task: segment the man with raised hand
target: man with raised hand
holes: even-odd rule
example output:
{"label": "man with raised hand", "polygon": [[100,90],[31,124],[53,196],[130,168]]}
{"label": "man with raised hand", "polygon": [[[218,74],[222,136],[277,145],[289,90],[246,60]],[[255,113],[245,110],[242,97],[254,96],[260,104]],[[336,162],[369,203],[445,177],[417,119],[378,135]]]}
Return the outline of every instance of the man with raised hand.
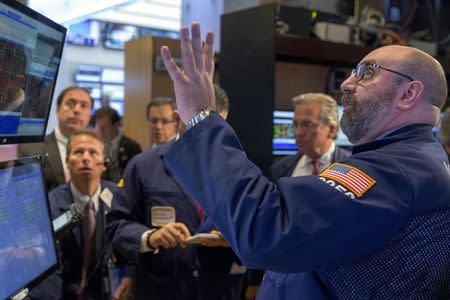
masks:
{"label": "man with raised hand", "polygon": [[[212,112],[215,108],[212,84],[214,35],[208,32],[204,46],[200,38],[200,24],[192,24],[192,39],[187,28],[181,30],[183,72],[176,66],[167,47],[161,49],[162,57],[174,84],[178,110],[182,119],[187,125],[187,131],[165,154],[165,162],[182,187],[199,202],[242,260],[249,266],[275,271],[278,277],[270,279],[279,283],[272,294],[261,295],[260,298],[313,299],[445,299],[450,293],[450,239],[446,238],[450,233],[450,175],[447,171],[448,159],[442,147],[433,139],[432,128],[438,120],[447,95],[447,84],[442,66],[432,57],[420,50],[401,46],[388,46],[374,50],[365,57],[342,84],[344,112],[341,125],[345,134],[354,145],[352,156],[340,163],[333,164],[316,176],[282,178],[276,186],[262,175],[261,171],[248,160],[235,134],[229,125]],[[282,272],[303,272],[304,276],[299,278],[297,294],[290,295],[284,291]]]}

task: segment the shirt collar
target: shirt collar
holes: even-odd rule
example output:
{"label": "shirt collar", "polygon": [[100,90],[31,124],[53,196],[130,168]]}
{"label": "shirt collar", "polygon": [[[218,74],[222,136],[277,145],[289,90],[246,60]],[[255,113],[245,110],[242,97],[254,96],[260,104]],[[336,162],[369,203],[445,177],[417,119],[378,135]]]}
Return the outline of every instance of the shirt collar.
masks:
{"label": "shirt collar", "polygon": [[83,212],[84,210],[86,205],[90,198],[93,202],[96,213],[97,212],[99,207],[99,197],[101,190],[101,186],[100,184],[94,194],[90,197],[89,196],[84,194],[78,190],[72,182],[70,182],[70,188],[73,196],[74,202],[79,204]]}
{"label": "shirt collar", "polygon": [[[335,141],[332,141],[331,145],[327,151],[319,158],[320,165],[322,166],[326,165],[325,166],[331,163],[333,153],[335,150],[336,146],[334,142]],[[308,156],[304,154],[303,154],[299,162],[299,163],[301,167],[309,165],[314,160]]]}
{"label": "shirt collar", "polygon": [[65,145],[67,145],[68,139],[66,136],[65,137],[61,131],[60,132],[59,126],[58,124],[55,128],[55,137],[57,141]]}
{"label": "shirt collar", "polygon": [[122,135],[122,134],[120,131],[119,134],[110,141],[111,145],[113,145],[113,147],[118,147],[120,139],[121,139]]}
{"label": "shirt collar", "polygon": [[161,144],[155,144],[157,143],[152,144],[151,148],[155,148],[156,147],[167,143],[173,140],[178,140],[180,136],[180,135],[181,134],[177,133],[175,134],[165,142]]}

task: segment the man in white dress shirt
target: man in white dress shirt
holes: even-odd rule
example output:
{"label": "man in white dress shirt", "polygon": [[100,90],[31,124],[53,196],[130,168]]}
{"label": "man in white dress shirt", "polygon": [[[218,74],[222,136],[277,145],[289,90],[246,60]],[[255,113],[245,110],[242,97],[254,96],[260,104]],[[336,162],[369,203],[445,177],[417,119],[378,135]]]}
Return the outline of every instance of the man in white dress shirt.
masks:
{"label": "man in white dress shirt", "polygon": [[336,146],[334,140],[336,138],[339,128],[339,124],[337,107],[337,103],[332,97],[322,93],[306,93],[294,97],[292,101],[295,107],[293,124],[298,153],[292,156],[285,157],[279,160],[271,167],[270,176],[271,180],[275,181],[281,177],[294,176],[317,175],[329,164],[340,160],[350,155],[350,152],[342,148]]}

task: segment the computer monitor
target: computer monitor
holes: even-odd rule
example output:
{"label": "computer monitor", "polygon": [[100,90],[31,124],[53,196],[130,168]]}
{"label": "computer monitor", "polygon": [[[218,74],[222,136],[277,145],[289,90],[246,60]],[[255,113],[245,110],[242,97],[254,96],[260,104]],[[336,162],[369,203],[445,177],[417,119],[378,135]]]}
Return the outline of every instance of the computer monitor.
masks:
{"label": "computer monitor", "polygon": [[47,122],[59,67],[66,33],[65,28],[14,0],[0,0],[0,144],[4,144],[43,141],[45,135]]}
{"label": "computer monitor", "polygon": [[272,150],[272,154],[276,156],[287,155],[291,155],[297,153],[297,148],[294,135],[293,121],[293,117],[294,113],[291,111],[287,111],[275,110],[273,113],[273,131]]}
{"label": "computer monitor", "polygon": [[0,299],[6,299],[25,288],[32,289],[57,269],[58,262],[53,229],[50,217],[50,213],[40,160],[35,157],[30,157],[24,159],[0,162],[0,284]]}
{"label": "computer monitor", "polygon": [[125,43],[133,39],[137,39],[139,36],[139,27],[132,25],[120,24],[106,23],[103,32],[104,39],[103,42],[104,47],[109,49],[122,50],[125,48]]}
{"label": "computer monitor", "polygon": [[124,69],[120,68],[109,68],[105,67],[102,69],[101,80],[104,83],[109,83],[124,84],[124,78],[125,74],[124,73]]}
{"label": "computer monitor", "polygon": [[100,39],[100,22],[96,20],[89,19],[82,22],[70,25],[69,25],[67,33],[67,37],[66,41],[70,44],[82,46],[98,46]]}

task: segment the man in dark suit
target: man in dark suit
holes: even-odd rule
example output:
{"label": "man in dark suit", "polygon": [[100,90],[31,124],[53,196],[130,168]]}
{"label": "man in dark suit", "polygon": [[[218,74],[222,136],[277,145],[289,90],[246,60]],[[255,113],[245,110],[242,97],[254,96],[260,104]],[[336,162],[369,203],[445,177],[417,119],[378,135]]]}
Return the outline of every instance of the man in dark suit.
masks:
{"label": "man in dark suit", "polygon": [[270,174],[270,180],[275,181],[282,177],[313,175],[317,175],[329,164],[350,156],[350,152],[335,145],[334,140],[336,138],[339,128],[338,114],[336,101],[331,97],[322,93],[306,93],[294,97],[292,101],[295,107],[293,124],[298,153],[292,156],[288,156],[280,159],[271,167]]}
{"label": "man in dark suit", "polygon": [[102,138],[105,144],[106,155],[108,159],[108,166],[103,178],[114,182],[118,182],[129,160],[136,155],[142,152],[140,145],[136,142],[122,133],[120,130],[121,124],[120,116],[118,115],[117,111],[110,107],[102,107],[96,111],[94,118],[95,130],[98,135]]}
{"label": "man in dark suit", "polygon": [[84,213],[83,224],[73,230],[70,234],[60,241],[60,246],[62,261],[62,299],[111,299],[111,289],[109,281],[109,269],[107,263],[112,253],[112,246],[105,235],[105,214],[109,211],[114,193],[117,188],[115,184],[100,179],[106,168],[105,163],[104,147],[100,138],[93,132],[87,129],[83,129],[72,134],[68,141],[66,161],[71,177],[70,182],[60,186],[53,190],[49,195],[52,218],[55,218],[69,210],[72,204],[77,203]]}
{"label": "man in dark suit", "polygon": [[[298,153],[294,155],[281,158],[272,165],[269,176],[270,180],[275,182],[282,177],[289,177],[311,175],[317,175],[327,166],[331,163],[339,161],[349,156],[350,152],[335,145],[334,140],[336,138],[339,128],[338,114],[336,101],[331,97],[322,93],[307,93],[298,95],[292,99],[294,106],[294,130]],[[255,292],[259,283],[262,279],[263,271],[249,270],[249,291]]]}
{"label": "man in dark suit", "polygon": [[65,162],[67,141],[71,134],[75,131],[86,127],[90,120],[90,114],[93,103],[88,91],[82,88],[75,86],[70,86],[62,91],[57,99],[57,107],[56,111],[58,123],[53,132],[46,136],[43,143],[21,144],[18,148],[18,156],[22,157],[26,156],[39,155],[43,157],[47,154],[48,156],[47,162],[44,166],[44,173],[47,190],[50,191],[56,187],[66,182],[70,177]]}

